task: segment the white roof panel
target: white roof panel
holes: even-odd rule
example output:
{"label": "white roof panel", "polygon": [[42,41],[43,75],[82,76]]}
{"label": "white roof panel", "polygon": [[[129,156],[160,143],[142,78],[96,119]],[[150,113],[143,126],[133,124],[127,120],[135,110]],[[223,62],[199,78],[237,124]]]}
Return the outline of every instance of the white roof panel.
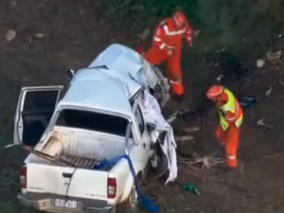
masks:
{"label": "white roof panel", "polygon": [[101,68],[84,68],[86,69],[79,70],[74,78],[70,83],[70,87],[61,101],[60,100],[59,106],[66,105],[75,105],[89,107],[99,110],[104,111],[108,111],[122,114],[127,116],[131,118],[132,116],[131,106],[129,100],[134,91],[138,91],[138,89],[142,87],[134,81],[129,78],[128,81],[124,78],[118,75],[114,76],[105,73],[108,72],[115,72]]}
{"label": "white roof panel", "polygon": [[116,43],[110,45],[98,55],[95,59],[89,66],[90,67],[100,66],[105,65],[109,68],[128,75],[129,72],[133,77],[143,66],[144,61],[140,54],[134,50],[126,46]]}

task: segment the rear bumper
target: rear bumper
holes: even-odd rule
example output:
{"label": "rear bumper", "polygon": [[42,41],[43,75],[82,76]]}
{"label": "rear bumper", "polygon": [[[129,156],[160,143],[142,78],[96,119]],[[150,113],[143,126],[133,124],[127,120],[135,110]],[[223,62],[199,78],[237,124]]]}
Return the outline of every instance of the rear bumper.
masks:
{"label": "rear bumper", "polygon": [[18,196],[17,197],[21,205],[29,206],[34,208],[38,210],[53,213],[115,213],[116,211],[115,207],[106,205],[104,206],[97,206],[93,204],[90,204],[93,202],[85,202],[80,200],[72,199],[72,200],[77,202],[76,208],[58,207],[55,206],[55,202],[56,198],[48,198],[32,199],[22,194],[18,194]]}

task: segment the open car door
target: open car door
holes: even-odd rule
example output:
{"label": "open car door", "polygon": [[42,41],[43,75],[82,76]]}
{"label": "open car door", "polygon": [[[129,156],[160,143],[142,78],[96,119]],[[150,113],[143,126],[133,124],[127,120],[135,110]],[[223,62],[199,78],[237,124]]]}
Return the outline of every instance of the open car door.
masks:
{"label": "open car door", "polygon": [[60,98],[60,96],[63,86],[36,86],[32,87],[23,87],[19,95],[17,107],[15,115],[14,134],[14,144],[21,144],[29,146],[35,146],[39,141],[49,122],[57,104]]}

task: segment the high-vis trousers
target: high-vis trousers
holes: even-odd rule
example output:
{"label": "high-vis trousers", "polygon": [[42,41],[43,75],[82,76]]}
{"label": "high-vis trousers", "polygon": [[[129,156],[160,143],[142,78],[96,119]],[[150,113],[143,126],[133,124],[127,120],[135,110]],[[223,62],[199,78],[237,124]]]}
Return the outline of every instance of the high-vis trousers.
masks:
{"label": "high-vis trousers", "polygon": [[221,144],[225,145],[226,152],[226,156],[227,166],[231,168],[235,168],[238,166],[238,162],[237,155],[239,146],[240,134],[240,127],[236,127],[236,125],[235,124],[231,124],[227,130],[225,132],[220,125],[217,128],[216,133],[216,137]]}
{"label": "high-vis trousers", "polygon": [[175,50],[174,55],[170,56],[164,51],[157,48],[157,47],[153,46],[144,54],[144,58],[150,63],[154,65],[159,65],[163,62],[166,62],[168,71],[168,75],[173,92],[177,95],[180,96],[184,94],[184,89],[182,81],[182,73],[180,65],[181,61],[181,47],[177,47]]}

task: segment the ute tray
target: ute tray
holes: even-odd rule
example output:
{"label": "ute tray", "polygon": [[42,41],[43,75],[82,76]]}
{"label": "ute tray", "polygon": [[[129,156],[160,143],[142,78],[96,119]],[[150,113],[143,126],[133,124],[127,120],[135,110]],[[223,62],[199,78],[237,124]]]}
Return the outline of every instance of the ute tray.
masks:
{"label": "ute tray", "polygon": [[[100,162],[99,161],[95,159],[84,157],[77,156],[65,154],[64,154],[57,157],[60,162],[60,158],[66,162],[70,162],[70,165],[72,165],[79,168],[93,169],[96,164]],[[66,165],[66,163],[61,162],[58,163],[61,165]]]}

